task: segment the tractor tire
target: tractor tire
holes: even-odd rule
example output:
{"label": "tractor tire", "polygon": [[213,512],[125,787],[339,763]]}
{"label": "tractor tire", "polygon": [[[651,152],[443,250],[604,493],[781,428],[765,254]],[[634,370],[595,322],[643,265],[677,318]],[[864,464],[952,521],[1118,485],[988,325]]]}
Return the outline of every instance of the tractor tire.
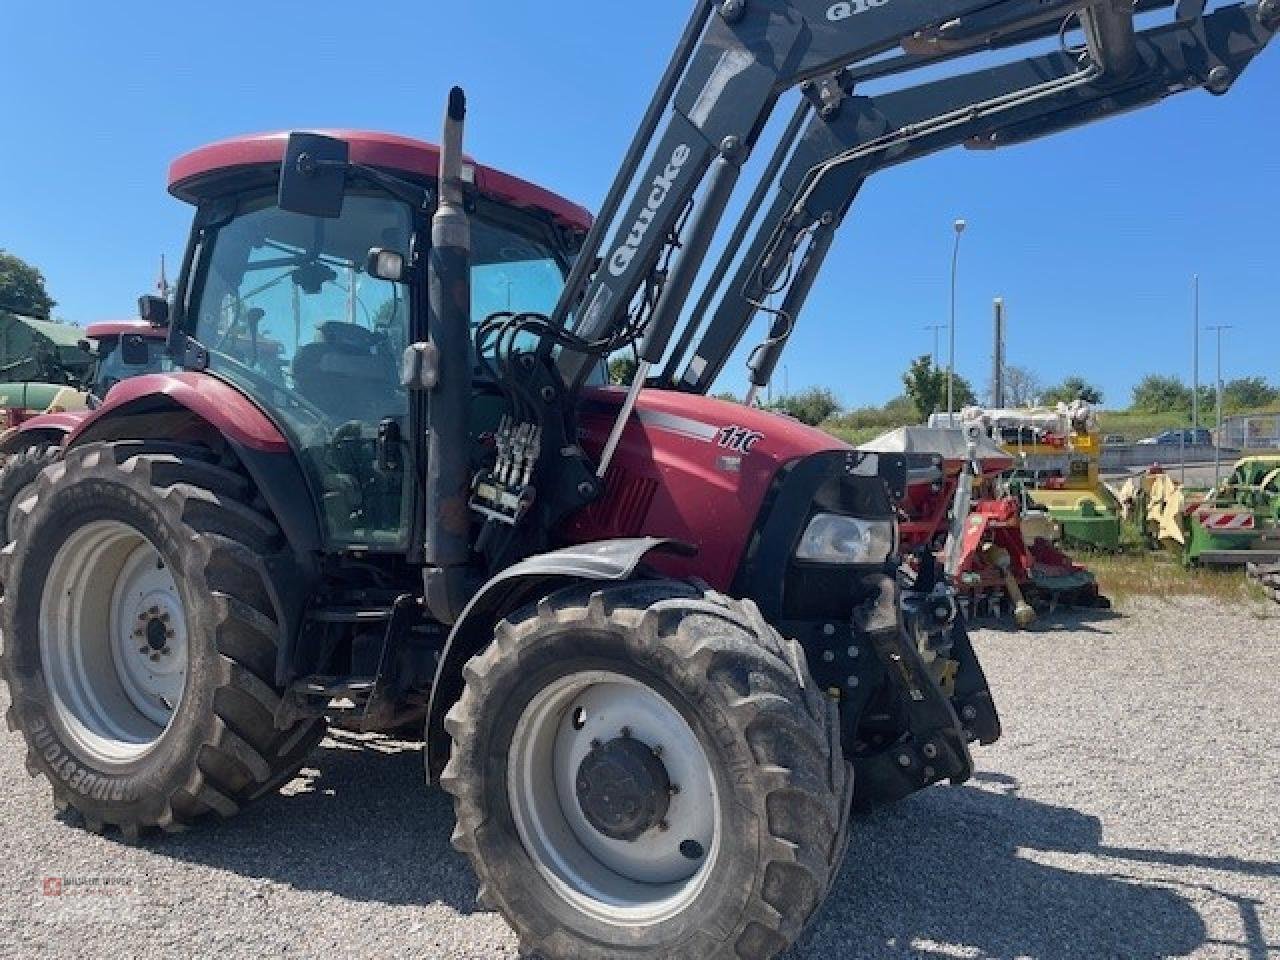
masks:
{"label": "tractor tire", "polygon": [[94,832],[113,825],[130,841],[147,827],[176,831],[214,812],[224,818],[291,779],[324,732],[323,722],[309,719],[276,728],[280,691],[273,687],[279,632],[276,608],[283,585],[273,581],[262,558],[284,556],[283,537],[243,476],[202,447],[130,441],[75,447],[36,479],[35,494],[15,507],[13,541],[0,554],[0,579],[4,583],[2,672],[12,695],[7,724],[25,735],[28,772],[49,779],[56,809],[75,809]]}
{"label": "tractor tire", "polygon": [[465,666],[465,690],[445,719],[454,746],[440,785],[453,796],[457,823],[452,842],[469,859],[478,877],[480,905],[500,911],[517,933],[524,949],[548,958],[750,960],[772,958],[793,943],[826,896],[845,853],[853,773],[841,754],[837,708],[815,687],[800,647],[779,637],[752,605],[669,580],[568,587],[498,623],[494,642]]}
{"label": "tractor tire", "polygon": [[34,485],[40,473],[48,466],[62,459],[63,451],[60,446],[42,445],[33,445],[13,454],[0,469],[0,547],[10,542],[10,530],[13,524],[12,516],[17,505],[28,494],[34,492]]}

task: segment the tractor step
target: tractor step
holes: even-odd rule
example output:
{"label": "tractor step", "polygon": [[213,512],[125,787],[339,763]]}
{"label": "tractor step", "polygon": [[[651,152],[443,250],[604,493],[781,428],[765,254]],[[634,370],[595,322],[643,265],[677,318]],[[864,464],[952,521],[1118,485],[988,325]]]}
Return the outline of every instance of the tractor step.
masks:
{"label": "tractor step", "polygon": [[375,678],[359,678],[312,676],[298,680],[289,687],[289,695],[304,697],[323,697],[329,699],[345,697],[353,699],[367,697],[375,688]]}
{"label": "tractor step", "polygon": [[385,623],[391,619],[392,611],[390,607],[331,607],[312,610],[307,613],[307,620],[318,623],[349,623],[362,624]]}

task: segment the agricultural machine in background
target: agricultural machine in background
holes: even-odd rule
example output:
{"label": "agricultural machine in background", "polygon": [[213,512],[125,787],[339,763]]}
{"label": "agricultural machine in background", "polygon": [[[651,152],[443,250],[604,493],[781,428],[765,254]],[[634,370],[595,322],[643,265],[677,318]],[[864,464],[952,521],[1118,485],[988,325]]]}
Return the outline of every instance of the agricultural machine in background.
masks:
{"label": "agricultural machine in background", "polygon": [[1087,403],[1078,400],[1069,405],[1061,403],[1052,409],[988,409],[972,406],[961,411],[960,420],[966,427],[974,426],[1014,457],[1014,464],[1007,478],[1012,489],[1021,492],[1027,504],[1046,511],[1055,524],[1053,540],[1068,546],[1112,552],[1120,548],[1122,539],[1121,507],[1115,495],[1100,477],[1102,439],[1095,410]]}
{"label": "agricultural machine in background", "polygon": [[80,389],[92,364],[92,355],[80,329],[73,326],[0,311],[0,408],[3,412],[0,437],[5,436],[26,420],[43,413],[83,408],[84,402]]}
{"label": "agricultural machine in background", "polygon": [[1188,565],[1209,566],[1265,566],[1280,562],[1280,456],[1254,456],[1238,461],[1230,474],[1211,490],[1189,490],[1158,466],[1126,481],[1118,494],[1128,524],[1149,547],[1174,552]]}
{"label": "agricultural machine in background", "polygon": [[[761,309],[773,319],[749,366],[753,388],[767,384],[838,226],[873,171],[960,142],[983,148],[1021,142],[1203,87],[1224,94],[1280,23],[1277,0],[1204,12],[1185,3],[1166,24],[1135,33],[1133,13],[1169,9],[1167,2],[1090,6],[1068,0],[900,0],[881,6],[809,0],[699,2],[597,218],[545,189],[462,159],[463,95],[451,94],[441,149],[405,138],[347,131],[247,137],[199,149],[172,164],[169,190],[196,210],[174,303],[143,297],[141,317],[164,334],[177,371],[135,377],[112,388],[10,512],[12,540],[0,555],[9,725],[25,736],[29,768],[94,830],[180,829],[209,815],[229,816],[291,779],[332,720],[373,730],[423,724],[427,769],[455,799],[454,843],[478,873],[481,904],[502,911],[525,947],[551,957],[772,957],[790,945],[825,896],[846,852],[848,814],[973,772],[970,743],[996,740],[1000,722],[944,569],[926,557],[904,566],[896,514],[909,489],[905,455],[862,452],[787,419],[704,396]],[[739,174],[782,94],[799,86],[802,102],[703,295],[691,296]],[[1065,33],[1080,24],[1086,44],[869,98],[853,84]],[[604,360],[634,350],[640,371],[627,389],[599,387]]]}
{"label": "agricultural machine in background", "polygon": [[906,496],[899,503],[899,528],[903,555],[918,565],[926,554],[945,567],[957,592],[962,611],[967,617],[998,616],[1005,607],[1019,626],[1030,626],[1037,613],[1061,604],[1088,607],[1106,606],[1093,575],[1054,546],[1055,525],[1045,510],[1027,504],[1007,478],[1017,462],[1013,456],[973,424],[969,428],[901,427],[860,447],[863,451],[906,455],[909,476]]}

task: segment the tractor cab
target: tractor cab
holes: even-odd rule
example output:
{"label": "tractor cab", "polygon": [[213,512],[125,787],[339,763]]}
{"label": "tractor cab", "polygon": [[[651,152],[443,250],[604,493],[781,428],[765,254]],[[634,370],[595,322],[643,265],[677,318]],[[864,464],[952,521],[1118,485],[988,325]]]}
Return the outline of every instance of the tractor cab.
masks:
{"label": "tractor cab", "polygon": [[111,321],[91,324],[86,329],[86,337],[93,349],[93,361],[87,379],[86,388],[93,402],[101,402],[113,386],[130,378],[147,374],[170,372],[175,369],[175,364],[168,352],[166,330],[141,321]]}
{"label": "tractor cab", "polygon": [[[401,381],[401,361],[407,346],[427,339],[427,295],[417,258],[426,250],[439,160],[437,147],[407,138],[342,131],[352,161],[396,178],[391,191],[376,178],[349,177],[342,183],[335,208],[320,215],[282,208],[279,177],[288,141],[287,134],[253,136],[207,147],[178,159],[172,166],[170,191],[198,207],[189,267],[183,274],[178,323],[206,352],[201,364],[248,396],[289,438],[303,464],[306,480],[322,510],[323,530],[330,548],[404,552],[413,538],[412,484],[406,479],[415,468],[407,445],[414,395]],[[487,168],[469,164],[467,201],[472,217],[471,317],[483,318],[502,311],[547,312],[555,305],[576,247],[591,218],[585,210],[531,184]],[[476,404],[477,433],[496,425],[496,408]],[[398,267],[394,274],[379,266],[376,251]]]}

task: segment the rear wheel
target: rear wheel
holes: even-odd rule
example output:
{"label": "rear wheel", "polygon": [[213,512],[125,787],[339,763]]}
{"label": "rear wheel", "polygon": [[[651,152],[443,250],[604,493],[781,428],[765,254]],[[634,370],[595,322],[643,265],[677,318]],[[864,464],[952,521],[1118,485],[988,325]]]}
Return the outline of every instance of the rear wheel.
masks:
{"label": "rear wheel", "polygon": [[765,625],[755,608],[675,582],[653,581],[562,591],[499,624],[495,642],[465,667],[466,690],[446,719],[454,750],[440,782],[453,795],[458,821],[453,843],[469,857],[481,881],[481,902],[500,910],[529,949],[551,957],[627,957],[768,958],[792,943],[823,899],[842,857],[852,781],[838,744],[837,712],[810,679],[802,652]]}
{"label": "rear wheel", "polygon": [[0,577],[5,584],[3,672],[13,698],[7,721],[27,738],[29,772],[50,779],[56,806],[78,809],[91,829],[113,824],[130,836],[145,827],[177,828],[213,811],[225,817],[292,777],[323,732],[322,723],[306,720],[278,730],[275,721],[281,695],[272,685],[279,633],[276,608],[280,585],[273,583],[262,558],[283,553],[282,537],[271,518],[253,506],[253,491],[245,478],[201,448],[125,442],[78,447],[36,479],[33,496],[25,496],[14,510],[13,542],[0,556]]}

